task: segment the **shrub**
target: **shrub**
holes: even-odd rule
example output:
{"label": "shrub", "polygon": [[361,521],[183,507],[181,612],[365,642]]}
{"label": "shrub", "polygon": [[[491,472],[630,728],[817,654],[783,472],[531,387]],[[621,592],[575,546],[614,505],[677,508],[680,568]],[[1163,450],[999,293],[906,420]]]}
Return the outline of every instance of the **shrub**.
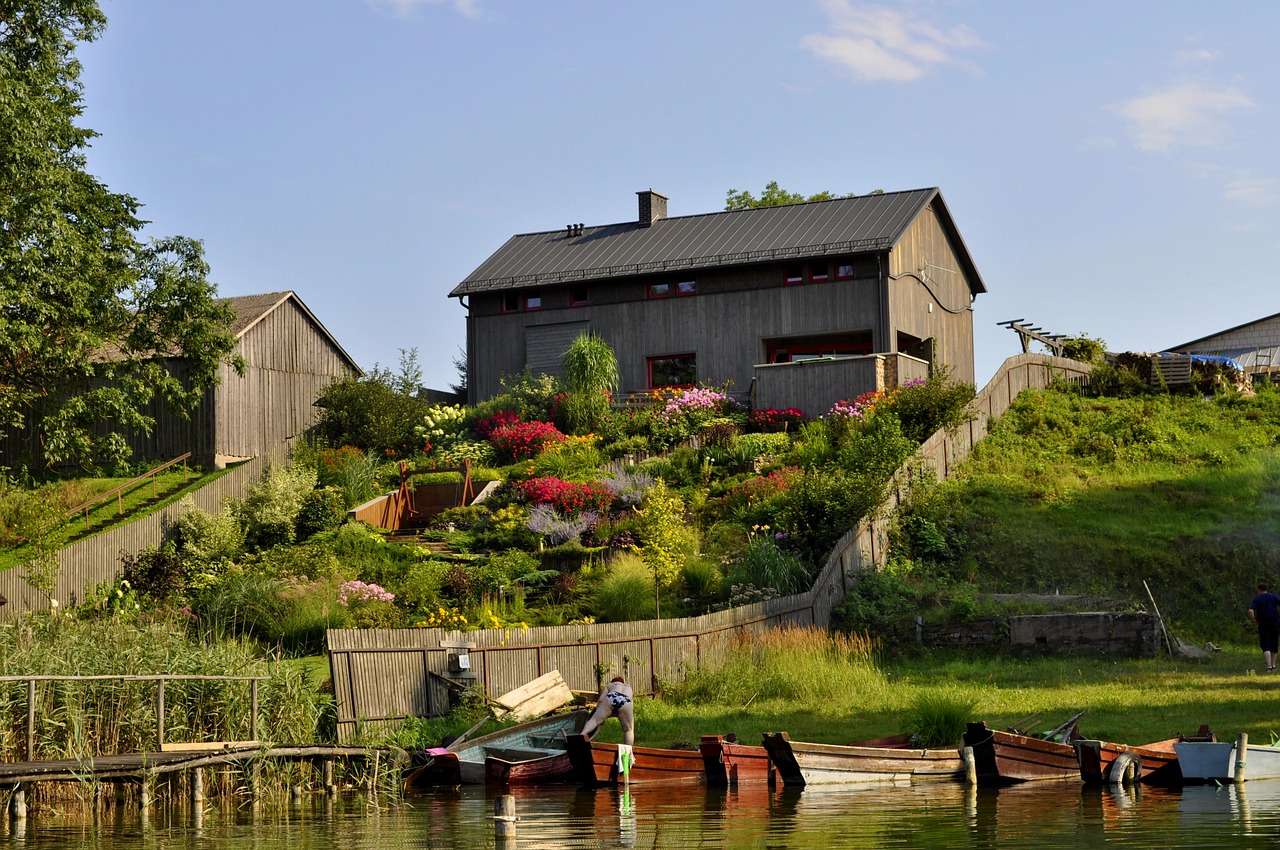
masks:
{"label": "shrub", "polygon": [[788,434],[784,433],[772,432],[774,433],[750,433],[739,436],[736,442],[736,449],[738,453],[749,461],[768,455],[780,455],[791,449],[791,440]]}
{"label": "shrub", "polygon": [[499,410],[474,422],[471,427],[475,434],[485,440],[489,439],[493,432],[520,422],[521,418],[518,413],[508,410]]}
{"label": "shrub", "polygon": [[589,511],[599,514],[606,513],[612,504],[614,496],[609,488],[599,483],[581,484],[565,481],[553,477],[532,478],[520,484],[520,488],[525,497],[536,505],[549,504],[564,515],[573,516]]}
{"label": "shrub", "polygon": [[460,405],[433,404],[427,407],[423,415],[422,424],[415,426],[415,432],[427,452],[444,449],[461,439],[467,428],[465,423],[466,413]]}
{"label": "shrub", "polygon": [[845,632],[878,632],[899,623],[919,610],[919,601],[916,593],[897,571],[887,569],[862,573],[853,589],[833,612],[833,626]]}
{"label": "shrub", "polygon": [[195,616],[199,632],[206,638],[226,638],[244,635],[273,644],[280,635],[280,627],[288,606],[279,593],[285,585],[281,580],[261,573],[242,570],[231,570],[214,583],[192,595],[189,606]]}
{"label": "shrub", "polygon": [[577,434],[587,433],[600,427],[609,414],[612,393],[618,389],[619,371],[616,355],[604,339],[595,333],[587,332],[576,337],[563,356],[561,372],[568,391],[563,400],[562,407],[570,432]]}
{"label": "shrub", "polygon": [[894,392],[888,401],[887,407],[898,417],[904,435],[918,446],[938,430],[952,430],[972,417],[966,407],[974,396],[974,388],[972,384],[950,381],[950,369],[939,369],[928,380],[910,382]]}
{"label": "shrub", "polygon": [[302,545],[276,547],[246,558],[241,566],[246,569],[277,578],[328,579],[345,576],[350,567],[344,565],[329,547],[311,542]]}
{"label": "shrub", "polygon": [[490,434],[489,440],[501,457],[509,462],[533,457],[544,450],[548,445],[561,442],[565,437],[552,423],[536,421],[534,422],[519,422],[497,429]]}
{"label": "shrub", "polygon": [[553,547],[571,540],[578,540],[582,534],[592,529],[598,520],[598,515],[592,511],[584,511],[571,518],[562,517],[550,504],[539,504],[530,511],[527,525],[530,530],[546,537]]}
{"label": "shrub", "polygon": [[637,554],[625,553],[616,558],[611,568],[594,593],[594,607],[600,620],[608,623],[656,618],[656,602],[652,575],[649,568]]}
{"label": "shrub", "polygon": [[403,376],[394,376],[389,371],[376,367],[366,376],[336,381],[327,385],[321,392],[314,405],[321,410],[311,435],[328,446],[353,446],[362,451],[388,457],[409,455],[418,449],[419,441],[413,430],[421,421],[429,402],[417,396]]}
{"label": "shrub", "polygon": [[234,513],[234,506],[225,499],[223,510],[217,514],[211,514],[196,507],[193,496],[185,496],[178,504],[178,514],[175,524],[175,541],[183,558],[190,562],[209,565],[230,562],[242,551],[245,540],[244,530]]}
{"label": "shrub", "polygon": [[267,471],[262,481],[251,486],[245,499],[236,508],[238,517],[246,532],[246,542],[251,546],[261,549],[292,542],[296,535],[295,523],[305,497],[316,487],[317,475],[314,469],[295,464],[290,466],[273,465]]}
{"label": "shrub", "polygon": [[907,733],[913,747],[921,748],[954,747],[960,744],[968,723],[973,716],[978,703],[974,699],[943,693],[926,692],[916,697],[908,712]]}
{"label": "shrub", "polygon": [[678,493],[671,492],[660,479],[647,495],[640,513],[639,537],[641,544],[641,556],[651,571],[659,588],[667,588],[678,578],[684,560],[683,551],[686,547],[687,537],[683,502]]}
{"label": "shrub", "polygon": [[767,527],[764,532],[766,536],[752,539],[743,555],[729,566],[725,581],[731,584],[750,585],[776,590],[779,595],[785,596],[801,592],[811,584],[811,575],[803,562],[794,554],[778,546],[778,541],[785,541],[785,534],[776,539],[770,536]]}
{"label": "shrub", "polygon": [[305,496],[296,519],[296,539],[304,540],[319,532],[335,530],[346,521],[348,504],[343,492],[332,486],[314,490]]}
{"label": "shrub", "polygon": [[189,570],[179,555],[177,547],[171,540],[159,548],[149,547],[134,555],[121,553],[122,575],[134,590],[155,600],[166,600],[177,596],[186,587]]}
{"label": "shrub", "polygon": [[548,444],[533,460],[532,467],[534,475],[538,477],[550,477],[579,482],[588,482],[596,480],[599,475],[598,468],[604,464],[604,456],[595,446],[595,439],[584,437],[567,437],[562,442]]}
{"label": "shrub", "polygon": [[686,559],[682,567],[679,585],[685,607],[692,613],[699,613],[708,609],[713,601],[718,597],[724,576],[719,567],[711,559],[703,557],[691,557]]}
{"label": "shrub", "polygon": [[770,408],[751,411],[748,417],[748,427],[750,431],[760,433],[787,432],[807,420],[805,414],[797,408],[791,407],[784,409]]}

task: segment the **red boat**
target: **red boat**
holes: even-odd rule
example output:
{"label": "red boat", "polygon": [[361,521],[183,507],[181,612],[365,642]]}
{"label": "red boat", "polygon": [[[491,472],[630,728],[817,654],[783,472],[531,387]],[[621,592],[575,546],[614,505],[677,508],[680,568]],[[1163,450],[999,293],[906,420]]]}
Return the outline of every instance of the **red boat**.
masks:
{"label": "red boat", "polygon": [[955,780],[963,778],[964,768],[959,751],[955,748],[918,749],[909,747],[903,738],[889,738],[849,745],[838,745],[792,741],[786,732],[764,734],[764,745],[784,785],[801,787],[817,784],[872,783],[889,783],[926,780]]}
{"label": "red boat", "polygon": [[1176,786],[1183,782],[1174,745],[1183,742],[1216,742],[1216,736],[1206,724],[1194,735],[1188,736],[1180,735],[1175,738],[1139,746],[1132,746],[1103,741],[1081,740],[1077,742],[1081,778],[1088,783],[1124,782],[1126,778],[1114,774],[1116,770],[1126,770],[1131,763],[1135,769],[1134,780],[1153,785]]}
{"label": "red boat", "polygon": [[[633,761],[625,783],[632,785],[645,784],[702,783],[706,776],[701,752],[695,749],[683,750],[634,746],[632,750]],[[581,734],[568,736],[566,744],[574,780],[587,787],[596,787],[622,784],[624,780],[618,769],[618,744],[591,741]]]}
{"label": "red boat", "polygon": [[774,779],[773,769],[767,752],[763,746],[754,746],[742,744],[733,736],[703,735],[699,749],[702,757],[707,785],[713,787],[724,787],[749,782],[773,783]]}
{"label": "red boat", "polygon": [[1062,736],[1068,743],[1057,740],[1048,740],[1015,732],[1007,732],[990,729],[985,722],[969,723],[963,738],[963,745],[972,748],[979,786],[1002,785],[1035,780],[1076,778],[1080,777],[1080,768],[1074,741],[1077,737],[1074,717],[1060,728]]}

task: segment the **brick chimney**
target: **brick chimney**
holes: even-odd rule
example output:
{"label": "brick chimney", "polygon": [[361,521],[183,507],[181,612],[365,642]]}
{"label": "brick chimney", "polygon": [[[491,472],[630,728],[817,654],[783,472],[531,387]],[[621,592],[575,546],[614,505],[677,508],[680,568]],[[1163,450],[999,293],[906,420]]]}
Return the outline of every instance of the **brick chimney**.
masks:
{"label": "brick chimney", "polygon": [[637,192],[639,200],[639,215],[638,222],[640,227],[648,227],[657,221],[667,218],[667,203],[669,198],[650,189],[649,190]]}

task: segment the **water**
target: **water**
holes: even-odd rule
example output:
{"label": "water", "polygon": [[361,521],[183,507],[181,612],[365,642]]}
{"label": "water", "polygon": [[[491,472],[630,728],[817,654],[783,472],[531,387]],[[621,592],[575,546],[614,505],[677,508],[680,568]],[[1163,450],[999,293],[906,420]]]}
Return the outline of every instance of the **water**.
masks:
{"label": "water", "polygon": [[264,808],[260,813],[211,807],[198,820],[188,809],[158,809],[143,820],[134,809],[93,817],[73,808],[0,824],[0,843],[20,848],[94,848],[98,850],[197,848],[392,850],[399,848],[504,848],[767,848],[781,850],[852,848],[1033,848],[1158,847],[1201,848],[1253,847],[1280,839],[1280,781],[1254,781],[1242,786],[1123,790],[1084,788],[1077,782],[1032,783],[998,791],[945,783],[869,787],[835,786],[773,792],[763,786],[721,791],[695,786],[588,791],[566,786],[514,789],[519,818],[516,839],[499,842],[493,831],[493,793],[477,787],[407,796],[401,803],[371,809],[361,797],[348,796],[331,803],[317,798],[297,807]]}

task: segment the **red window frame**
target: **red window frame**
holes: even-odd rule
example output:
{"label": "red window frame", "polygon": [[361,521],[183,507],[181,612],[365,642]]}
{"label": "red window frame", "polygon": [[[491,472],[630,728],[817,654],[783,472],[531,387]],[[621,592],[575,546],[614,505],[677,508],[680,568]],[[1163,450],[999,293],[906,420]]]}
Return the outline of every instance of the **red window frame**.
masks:
{"label": "red window frame", "polygon": [[519,293],[514,291],[510,291],[501,293],[501,313],[511,313],[518,312],[521,306],[522,300]]}
{"label": "red window frame", "polygon": [[677,297],[688,296],[697,294],[696,280],[682,280],[675,283],[675,294]]}
{"label": "red window frame", "polygon": [[584,306],[588,304],[589,290],[585,287],[579,288],[571,288],[569,295],[570,306]]}
{"label": "red window frame", "polygon": [[673,286],[669,283],[650,283],[647,288],[648,298],[653,299],[658,299],[670,297],[673,293]]}
{"label": "red window frame", "polygon": [[[853,262],[850,258],[848,261],[837,261],[835,264],[835,273],[834,278],[837,280],[845,280],[852,279],[855,275],[855,267]],[[847,269],[847,273],[842,273],[842,269]]]}
{"label": "red window frame", "polygon": [[526,311],[535,311],[542,308],[542,295],[540,290],[536,290],[527,294],[523,300],[523,306]]}
{"label": "red window frame", "polygon": [[827,282],[830,278],[830,269],[828,263],[811,263],[809,267],[809,280],[812,282]]}
{"label": "red window frame", "polygon": [[784,283],[787,285],[796,285],[804,283],[805,279],[804,274],[804,267],[801,265],[787,266],[784,271]]}

